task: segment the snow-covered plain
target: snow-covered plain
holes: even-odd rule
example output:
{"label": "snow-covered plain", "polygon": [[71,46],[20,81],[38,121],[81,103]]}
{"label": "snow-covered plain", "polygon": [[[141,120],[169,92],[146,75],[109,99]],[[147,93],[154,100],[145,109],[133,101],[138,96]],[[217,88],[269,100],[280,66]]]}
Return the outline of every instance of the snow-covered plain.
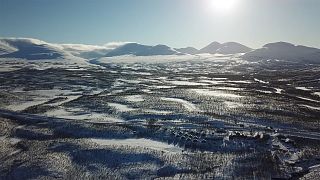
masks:
{"label": "snow-covered plain", "polygon": [[[282,64],[283,60],[247,61],[242,59],[240,54],[223,55],[219,54],[208,54],[152,56],[137,56],[129,55],[113,57],[103,57],[106,53],[124,44],[118,43],[111,46],[103,45],[52,44],[41,41],[21,39],[20,43],[33,44],[42,55],[51,59],[30,60],[41,57],[13,43],[2,44],[4,51],[0,53],[21,56],[23,51],[28,59],[1,57],[0,84],[0,157],[0,179],[32,179],[52,177],[82,179],[109,178],[120,179],[231,179],[235,177],[246,179],[296,178],[297,174],[302,177],[317,168],[320,144],[319,123],[319,76],[320,68],[317,64],[309,65]],[[204,50],[218,51],[213,44]],[[170,48],[161,46],[171,52]]]}
{"label": "snow-covered plain", "polygon": [[192,89],[191,91],[196,93],[200,95],[209,96],[223,97],[230,98],[239,98],[243,97],[243,96],[235,94],[229,93],[223,91],[219,91],[206,89]]}
{"label": "snow-covered plain", "polygon": [[173,145],[169,145],[166,143],[159,142],[148,139],[141,138],[139,139],[125,139],[121,140],[117,139],[90,139],[91,141],[100,145],[109,146],[122,146],[141,147],[148,148],[162,151],[171,152],[181,152],[182,150],[183,149]]}

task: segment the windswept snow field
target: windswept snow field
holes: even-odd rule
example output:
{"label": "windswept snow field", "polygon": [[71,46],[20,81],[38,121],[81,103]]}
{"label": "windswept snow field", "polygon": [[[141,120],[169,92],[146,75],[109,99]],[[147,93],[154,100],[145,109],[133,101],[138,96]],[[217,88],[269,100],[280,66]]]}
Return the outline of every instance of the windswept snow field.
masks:
{"label": "windswept snow field", "polygon": [[111,179],[205,179],[268,179],[275,178],[312,179],[319,176],[320,166],[320,66],[312,64],[297,68],[282,64],[274,66],[269,63],[253,63],[229,56],[191,55],[173,56],[162,56],[136,57],[131,56],[109,57],[82,62],[78,65],[59,61],[47,63],[42,61],[29,62],[21,61],[0,60],[0,179]]}

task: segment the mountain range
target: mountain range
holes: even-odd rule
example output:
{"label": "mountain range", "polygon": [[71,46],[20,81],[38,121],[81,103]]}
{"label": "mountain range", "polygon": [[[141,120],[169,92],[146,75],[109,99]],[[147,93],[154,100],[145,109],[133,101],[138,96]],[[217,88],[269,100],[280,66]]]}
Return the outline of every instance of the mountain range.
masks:
{"label": "mountain range", "polygon": [[95,59],[103,57],[125,56],[150,56],[173,55],[182,55],[213,54],[233,55],[249,61],[257,61],[273,59],[282,60],[286,60],[298,62],[320,63],[320,49],[299,45],[295,45],[285,42],[281,42],[269,43],[258,49],[252,49],[239,43],[233,42],[222,43],[214,42],[199,50],[193,47],[179,48],[174,48],[164,45],[157,45],[153,46],[134,43],[111,43],[101,46],[95,45],[73,44],[57,44],[49,43],[37,39],[25,38],[0,38],[0,58],[17,58],[31,60],[38,60],[47,59],[45,60],[64,58],[68,57],[70,58],[74,57],[86,59]]}
{"label": "mountain range", "polygon": [[203,53],[216,54],[224,54],[224,55],[228,54],[232,54],[245,53],[251,51],[252,49],[246,46],[239,43],[233,42],[222,43],[222,44],[218,42],[214,42],[196,52],[199,54]]}
{"label": "mountain range", "polygon": [[271,59],[282,60],[298,62],[313,63],[320,63],[320,49],[304,46],[299,45],[295,45],[285,42],[278,42],[274,43],[270,43],[265,45],[261,48],[247,53],[242,56],[242,58],[250,61],[263,60],[269,60]]}
{"label": "mountain range", "polygon": [[176,55],[183,54],[165,45],[163,45],[149,46],[136,43],[129,43],[115,49],[111,51],[106,54],[107,57],[119,56],[126,55],[144,56],[163,55]]}

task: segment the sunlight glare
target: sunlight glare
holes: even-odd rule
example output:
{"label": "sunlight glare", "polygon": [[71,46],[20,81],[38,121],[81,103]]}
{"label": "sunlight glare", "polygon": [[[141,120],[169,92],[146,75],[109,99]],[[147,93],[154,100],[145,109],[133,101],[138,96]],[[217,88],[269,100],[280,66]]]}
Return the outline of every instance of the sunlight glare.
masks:
{"label": "sunlight glare", "polygon": [[222,13],[229,13],[233,11],[237,3],[237,0],[211,0],[211,5],[215,12]]}

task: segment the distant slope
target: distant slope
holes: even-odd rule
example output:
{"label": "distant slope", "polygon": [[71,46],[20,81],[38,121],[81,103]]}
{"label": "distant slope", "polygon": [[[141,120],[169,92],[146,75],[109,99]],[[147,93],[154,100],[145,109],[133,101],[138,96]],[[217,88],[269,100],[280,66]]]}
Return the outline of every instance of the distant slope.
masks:
{"label": "distant slope", "polygon": [[190,54],[193,55],[198,53],[199,51],[199,50],[193,47],[188,47],[184,48],[175,48],[176,51],[186,54]]}
{"label": "distant slope", "polygon": [[12,53],[18,50],[17,49],[17,48],[14,47],[9,44],[5,41],[1,39],[0,40],[0,55]]}
{"label": "distant slope", "polygon": [[182,54],[165,45],[161,45],[151,46],[143,45],[136,43],[128,43],[113,50],[106,54],[106,57],[120,56],[125,55],[146,56],[161,55],[169,55]]}
{"label": "distant slope", "polygon": [[242,56],[243,59],[250,60],[250,61],[263,60],[275,59],[280,60],[285,60],[297,62],[299,62],[320,63],[320,49],[292,44],[284,42],[278,42],[274,43],[270,43],[263,46],[264,47],[250,52],[249,52]]}
{"label": "distant slope", "polygon": [[214,42],[201,49],[196,53],[199,54],[203,53],[216,54],[232,54],[245,53],[251,51],[252,49],[239,43],[233,42],[229,42],[221,44],[218,42]]}
{"label": "distant slope", "polygon": [[251,51],[252,49],[239,43],[233,42],[226,42],[228,43],[223,43],[219,49],[217,49],[216,53],[223,54],[230,54],[245,53]]}
{"label": "distant slope", "polygon": [[[6,39],[1,39],[0,49],[2,49],[2,54],[1,52],[0,58],[21,58],[29,60],[51,59],[54,59],[62,57],[68,54],[66,53],[58,47],[40,40],[27,38],[4,38]],[[9,46],[9,51],[8,49]]]}
{"label": "distant slope", "polygon": [[198,55],[200,53],[204,53],[215,54],[218,49],[221,48],[221,44],[218,42],[213,42],[207,46],[203,48],[198,51]]}

